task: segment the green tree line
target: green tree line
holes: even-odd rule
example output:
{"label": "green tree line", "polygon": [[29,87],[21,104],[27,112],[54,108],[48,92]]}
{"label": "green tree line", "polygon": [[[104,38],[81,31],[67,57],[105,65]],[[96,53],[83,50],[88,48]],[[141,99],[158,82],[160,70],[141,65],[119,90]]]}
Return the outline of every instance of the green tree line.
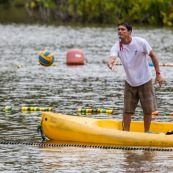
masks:
{"label": "green tree line", "polygon": [[128,21],[126,22],[141,24],[141,23],[146,24],[166,26],[173,26],[173,0],[0,0],[0,5],[17,6],[23,6],[26,10],[29,17],[35,20],[41,20],[45,22],[53,21],[64,22],[92,23],[101,24],[111,24],[118,23],[124,21]]}

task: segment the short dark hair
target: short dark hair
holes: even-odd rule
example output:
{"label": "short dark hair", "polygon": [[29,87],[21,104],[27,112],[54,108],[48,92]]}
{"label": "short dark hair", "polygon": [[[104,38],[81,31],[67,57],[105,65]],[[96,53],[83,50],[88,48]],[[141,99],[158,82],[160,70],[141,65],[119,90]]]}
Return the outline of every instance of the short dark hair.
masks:
{"label": "short dark hair", "polygon": [[132,31],[132,26],[126,22],[121,22],[123,23],[119,23],[118,26],[118,28],[121,24],[122,25],[126,27],[128,31]]}

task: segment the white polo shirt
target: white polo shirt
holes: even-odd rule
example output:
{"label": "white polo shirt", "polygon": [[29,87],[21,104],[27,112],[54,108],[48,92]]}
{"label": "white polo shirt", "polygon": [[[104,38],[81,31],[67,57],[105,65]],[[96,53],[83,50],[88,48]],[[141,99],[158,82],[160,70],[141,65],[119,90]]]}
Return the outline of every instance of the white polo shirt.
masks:
{"label": "white polo shirt", "polygon": [[139,86],[147,82],[152,78],[151,71],[148,64],[148,56],[150,52],[152,49],[151,47],[145,39],[138,37],[132,37],[132,42],[131,40],[130,44],[122,44],[123,49],[120,52],[120,43],[118,42],[111,48],[110,52],[110,56],[114,56],[119,57],[121,61],[123,66],[126,73],[126,81],[132,86]]}

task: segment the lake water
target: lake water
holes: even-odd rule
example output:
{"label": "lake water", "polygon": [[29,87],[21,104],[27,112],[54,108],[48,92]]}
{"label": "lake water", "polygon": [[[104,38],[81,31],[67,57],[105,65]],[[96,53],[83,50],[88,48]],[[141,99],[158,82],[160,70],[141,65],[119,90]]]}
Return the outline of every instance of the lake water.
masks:
{"label": "lake water", "polygon": [[[20,109],[25,106],[52,107],[54,112],[73,115],[77,115],[78,108],[93,108],[114,109],[113,115],[99,114],[89,116],[97,118],[118,119],[122,119],[123,97],[124,73],[122,66],[116,66],[117,72],[113,73],[107,67],[106,63],[109,56],[109,50],[117,39],[116,28],[100,27],[84,27],[21,25],[12,24],[10,25],[0,25],[0,50],[1,54],[0,61],[0,101],[0,141],[37,142],[42,142],[41,135],[36,132],[37,128],[40,123],[41,112],[24,112]],[[127,151],[115,149],[110,150],[94,148],[62,147],[43,147],[24,145],[7,145],[1,144],[0,157],[0,168],[1,172],[10,172],[14,173],[25,172],[94,172],[173,172],[173,157],[172,152],[148,151]],[[133,36],[139,36],[145,38],[151,45],[158,56],[160,63],[173,63],[172,55],[173,49],[173,31],[167,28],[134,28]],[[165,66],[161,66],[161,71],[164,78],[164,83],[162,87],[155,86],[158,104],[159,115],[152,120],[154,121],[172,121],[172,116],[165,116],[165,112],[172,112],[173,98],[173,77],[173,67]],[[84,51],[85,55],[85,65],[81,66],[66,66],[66,52],[72,48],[78,48]],[[40,51],[47,49],[55,54],[55,65],[50,67],[43,67],[38,62],[38,56]],[[135,120],[144,120],[139,106],[133,118]],[[6,112],[4,110],[5,106],[11,106],[12,111]],[[155,73],[154,68],[150,67],[152,71],[154,81]]]}

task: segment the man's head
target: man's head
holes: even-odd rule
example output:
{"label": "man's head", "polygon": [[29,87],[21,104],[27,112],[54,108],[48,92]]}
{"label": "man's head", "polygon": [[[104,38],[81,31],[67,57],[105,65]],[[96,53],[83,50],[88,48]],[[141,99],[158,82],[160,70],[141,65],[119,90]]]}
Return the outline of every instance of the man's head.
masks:
{"label": "man's head", "polygon": [[127,30],[132,32],[132,26],[125,22],[121,22],[123,23],[118,24],[118,28],[120,26],[124,26]]}
{"label": "man's head", "polygon": [[123,23],[118,24],[118,35],[120,39],[127,39],[128,38],[129,39],[132,32],[132,27],[127,23],[123,22]]}

